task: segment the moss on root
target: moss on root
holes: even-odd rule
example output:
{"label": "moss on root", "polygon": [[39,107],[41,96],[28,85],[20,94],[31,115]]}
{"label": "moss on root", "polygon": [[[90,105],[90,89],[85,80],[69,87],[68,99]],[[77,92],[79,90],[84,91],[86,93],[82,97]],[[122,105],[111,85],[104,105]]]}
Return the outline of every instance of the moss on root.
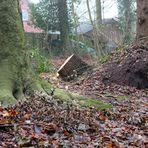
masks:
{"label": "moss on root", "polygon": [[[42,86],[47,93],[51,95],[52,92],[54,98],[70,104],[77,104],[81,106],[82,107],[94,107],[98,109],[107,109],[112,108],[112,105],[110,104],[103,103],[103,102],[93,98],[87,97],[74,93],[69,92],[58,88],[56,88],[47,82],[42,80],[41,82]],[[54,93],[53,91],[54,89]]]}
{"label": "moss on root", "polygon": [[14,62],[8,62],[12,59],[8,58],[10,59],[6,59],[0,62],[0,103],[3,104],[5,105],[3,106],[9,105],[7,104],[12,104],[16,102],[16,100],[13,96],[13,91],[14,85],[13,81],[15,78],[14,73],[13,75],[14,69],[13,65],[9,64]]}
{"label": "moss on root", "polygon": [[130,98],[130,95],[122,95],[111,93],[107,93],[103,95],[107,98],[105,99],[115,99],[119,101],[122,101],[127,99]]}

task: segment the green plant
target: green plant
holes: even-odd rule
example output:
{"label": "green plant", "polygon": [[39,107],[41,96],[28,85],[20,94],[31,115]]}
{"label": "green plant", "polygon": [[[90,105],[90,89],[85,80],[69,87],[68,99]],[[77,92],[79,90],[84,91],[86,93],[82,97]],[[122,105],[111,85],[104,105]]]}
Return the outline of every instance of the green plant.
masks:
{"label": "green plant", "polygon": [[43,55],[39,49],[33,49],[31,50],[30,51],[30,58],[31,56],[32,65],[35,70],[36,71],[40,73],[44,72],[48,72],[54,69],[54,68],[50,60],[51,59],[46,58],[48,57],[43,56]]}
{"label": "green plant", "polygon": [[100,57],[102,58],[98,61],[103,64],[104,63],[105,63],[110,60],[111,56],[112,55],[107,54],[109,55],[106,55],[102,57]]}

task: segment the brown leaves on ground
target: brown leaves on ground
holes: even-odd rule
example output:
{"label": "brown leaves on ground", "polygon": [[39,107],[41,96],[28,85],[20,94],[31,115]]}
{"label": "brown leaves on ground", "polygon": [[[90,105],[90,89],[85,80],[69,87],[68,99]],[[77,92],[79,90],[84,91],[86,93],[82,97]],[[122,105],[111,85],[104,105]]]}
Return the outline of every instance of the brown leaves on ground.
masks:
{"label": "brown leaves on ground", "polygon": [[95,109],[91,109],[81,108],[68,104],[62,103],[60,104],[52,98],[43,95],[37,92],[36,94],[19,103],[15,106],[7,109],[0,108],[0,147],[58,147],[71,147],[78,148],[76,147],[87,148],[85,147],[92,148],[98,147],[105,148],[127,148],[125,147],[134,148],[146,148],[148,145],[147,141],[148,141],[147,133],[148,133],[147,127],[148,121],[148,110],[146,106],[147,102],[147,98],[143,97],[141,99],[133,98],[129,100],[125,100],[122,102],[115,101],[115,108],[109,110],[105,110],[99,111]]}
{"label": "brown leaves on ground", "polygon": [[4,109],[0,107],[0,148],[14,147],[15,148],[21,147],[23,148],[28,147],[37,148],[35,147],[44,148],[50,147],[57,148],[96,148],[148,148],[148,93],[147,89],[139,90],[133,87],[122,86],[111,83],[108,82],[108,79],[102,79],[103,67],[98,67],[98,68],[81,77],[76,81],[68,82],[64,82],[57,79],[52,79],[52,77],[44,74],[42,77],[56,85],[60,88],[66,89],[67,91],[78,92],[83,95],[94,97],[104,102],[111,103],[114,107],[109,110],[103,110],[99,111],[94,108],[89,109],[87,108],[81,108],[78,106],[74,106],[61,101],[56,100],[49,96],[45,96],[40,93],[36,93],[25,100],[10,108]]}
{"label": "brown leaves on ground", "polygon": [[[115,107],[109,110],[103,111],[98,111],[94,109],[86,109],[82,110],[77,108],[79,115],[77,119],[77,111],[70,107],[70,112],[69,110],[65,111],[71,113],[67,115],[68,119],[65,118],[66,124],[64,127],[64,134],[61,136],[60,137],[60,141],[56,142],[61,144],[65,143],[60,147],[84,147],[93,148],[97,147],[104,148],[147,148],[148,146],[148,105],[147,107],[148,99],[148,89],[139,90],[133,87],[126,86],[122,86],[108,82],[108,79],[102,79],[102,75],[104,75],[104,67],[100,66],[92,71],[85,75],[85,74],[71,82],[65,82],[58,80],[57,87],[68,90],[66,91],[76,92],[80,94],[93,97],[105,102],[110,103]],[[51,76],[46,75],[46,79],[50,82],[55,84]],[[62,139],[62,136],[68,137],[66,140]],[[58,114],[61,116],[64,114]],[[65,130],[65,127],[69,128]],[[69,129],[74,129],[70,131]]]}

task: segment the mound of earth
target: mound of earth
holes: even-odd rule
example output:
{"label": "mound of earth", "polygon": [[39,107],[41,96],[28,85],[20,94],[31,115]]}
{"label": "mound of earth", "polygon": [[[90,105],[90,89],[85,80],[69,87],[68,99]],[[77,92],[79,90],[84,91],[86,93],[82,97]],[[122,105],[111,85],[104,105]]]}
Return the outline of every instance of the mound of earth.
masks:
{"label": "mound of earth", "polygon": [[108,82],[115,83],[121,85],[126,85],[135,87],[139,89],[148,88],[148,42],[140,42],[128,48],[126,48],[121,51],[117,53],[114,53],[112,57],[109,62],[105,64],[105,74],[103,78],[103,82],[108,83]]}

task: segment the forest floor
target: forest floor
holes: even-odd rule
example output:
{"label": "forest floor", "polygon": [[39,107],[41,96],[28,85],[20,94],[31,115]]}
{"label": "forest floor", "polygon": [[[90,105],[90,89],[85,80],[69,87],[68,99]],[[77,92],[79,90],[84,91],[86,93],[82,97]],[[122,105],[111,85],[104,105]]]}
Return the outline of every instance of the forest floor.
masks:
{"label": "forest floor", "polygon": [[[91,71],[85,73],[79,77],[75,78],[75,80],[69,82],[65,82],[55,77],[55,74],[47,73],[41,74],[41,77],[45,79],[59,88],[63,89],[70,92],[75,92],[85,96],[94,98],[100,100],[113,106],[111,109],[107,109],[99,110],[94,107],[86,108],[70,104],[63,103],[56,100],[51,96],[45,96],[42,94],[37,92],[33,95],[28,97],[14,106],[6,109],[0,108],[0,148],[10,147],[35,148],[49,147],[58,148],[64,147],[65,148],[148,148],[148,89],[140,89],[130,86],[122,86],[114,83],[107,78],[106,77],[102,78],[102,74],[106,76],[103,65],[96,67]],[[56,64],[57,66],[61,65],[59,60]]]}

